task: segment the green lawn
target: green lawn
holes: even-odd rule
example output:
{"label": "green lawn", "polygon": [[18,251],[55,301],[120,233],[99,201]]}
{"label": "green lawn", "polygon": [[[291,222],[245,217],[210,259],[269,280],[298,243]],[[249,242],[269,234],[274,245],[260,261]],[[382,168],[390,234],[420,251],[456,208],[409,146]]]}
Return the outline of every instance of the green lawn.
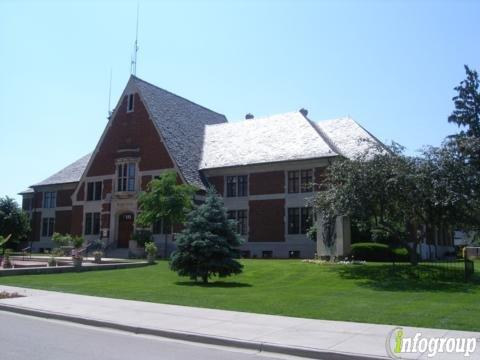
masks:
{"label": "green lawn", "polygon": [[408,266],[398,266],[396,276],[391,274],[391,265],[385,264],[353,265],[323,265],[303,263],[297,260],[244,260],[244,274],[204,286],[179,277],[168,269],[167,263],[163,261],[156,265],[142,268],[76,273],[0,277],[1,284],[135,300],[282,315],[323,319],[392,324],[480,331],[480,325],[477,314],[480,308],[480,283],[477,278],[469,283],[440,280],[433,281],[430,277],[412,278],[409,274]]}

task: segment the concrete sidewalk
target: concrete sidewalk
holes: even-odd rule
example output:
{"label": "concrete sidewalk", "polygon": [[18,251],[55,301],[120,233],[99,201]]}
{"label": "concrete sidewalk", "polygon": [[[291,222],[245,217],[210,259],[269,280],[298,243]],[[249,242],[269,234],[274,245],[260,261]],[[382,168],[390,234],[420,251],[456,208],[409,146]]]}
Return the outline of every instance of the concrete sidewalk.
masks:
{"label": "concrete sidewalk", "polygon": [[[4,286],[0,285],[0,291],[16,292],[25,297],[0,300],[0,310],[12,311],[26,314],[71,321],[90,325],[107,327],[139,333],[156,335],[183,340],[237,347],[322,359],[387,359],[386,340],[394,326],[347,322],[318,320],[199,308],[88,296]],[[420,331],[423,336],[442,337],[475,337],[480,340],[480,333],[403,327],[406,333]],[[462,354],[439,354],[433,359],[466,359]],[[427,359],[427,353],[422,354],[411,354],[403,358],[412,359]],[[476,350],[471,359],[480,359],[480,343]]]}

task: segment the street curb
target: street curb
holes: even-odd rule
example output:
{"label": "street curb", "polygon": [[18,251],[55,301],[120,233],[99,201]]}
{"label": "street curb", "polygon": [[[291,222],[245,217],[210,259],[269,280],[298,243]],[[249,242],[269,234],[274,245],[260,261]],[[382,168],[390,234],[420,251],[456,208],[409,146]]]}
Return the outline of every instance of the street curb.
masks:
{"label": "street curb", "polygon": [[190,332],[183,332],[174,330],[139,327],[106,321],[80,317],[61,313],[48,312],[24,307],[0,303],[0,311],[5,311],[49,319],[60,320],[86,325],[98,327],[107,328],[140,334],[157,336],[172,339],[205,344],[232,347],[263,352],[269,352],[308,358],[314,359],[333,360],[380,360],[390,359],[387,357],[382,357],[362,355],[351,353],[338,352],[327,350],[321,350],[309,348],[286,346],[270,343],[250,341],[224,337],[213,336]]}

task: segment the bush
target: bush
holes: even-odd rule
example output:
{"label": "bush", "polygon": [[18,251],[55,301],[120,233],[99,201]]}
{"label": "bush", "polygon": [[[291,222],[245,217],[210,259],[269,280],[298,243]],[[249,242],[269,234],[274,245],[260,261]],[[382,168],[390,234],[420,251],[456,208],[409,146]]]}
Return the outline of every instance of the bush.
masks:
{"label": "bush", "polygon": [[392,251],[387,245],[379,243],[357,243],[352,245],[351,254],[355,260],[376,261],[381,261],[388,262],[393,260],[398,261],[408,261],[409,258],[407,249],[403,248],[397,248]]}
{"label": "bush", "polygon": [[73,245],[74,249],[78,249],[77,250],[81,249],[84,243],[84,241],[83,237],[79,236],[73,236],[72,239],[72,247]]}
{"label": "bush", "polygon": [[145,251],[147,254],[148,255],[152,256],[156,256],[157,252],[157,247],[154,242],[146,242],[145,245]]}
{"label": "bush", "polygon": [[410,257],[406,248],[398,248],[393,250],[395,261],[402,262],[408,262],[410,261]]}
{"label": "bush", "polygon": [[71,235],[67,234],[62,235],[62,234],[55,232],[52,237],[52,240],[56,247],[72,246],[71,245],[72,239]]}
{"label": "bush", "polygon": [[137,241],[138,248],[139,247],[145,247],[145,244],[151,242],[152,242],[152,232],[148,230],[136,230],[132,237],[133,240]]}

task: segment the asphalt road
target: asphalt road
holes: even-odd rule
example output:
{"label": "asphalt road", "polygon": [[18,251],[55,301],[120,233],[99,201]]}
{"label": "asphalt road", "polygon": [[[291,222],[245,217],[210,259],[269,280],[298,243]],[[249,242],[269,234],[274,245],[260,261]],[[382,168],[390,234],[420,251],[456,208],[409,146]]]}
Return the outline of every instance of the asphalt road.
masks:
{"label": "asphalt road", "polygon": [[204,359],[253,360],[291,359],[296,358],[275,354],[261,353],[253,351],[197,344],[144,335],[138,335],[126,332],[99,328],[60,321],[39,318],[21,315],[0,311],[0,359],[17,360],[127,360],[191,359],[200,360]]}

